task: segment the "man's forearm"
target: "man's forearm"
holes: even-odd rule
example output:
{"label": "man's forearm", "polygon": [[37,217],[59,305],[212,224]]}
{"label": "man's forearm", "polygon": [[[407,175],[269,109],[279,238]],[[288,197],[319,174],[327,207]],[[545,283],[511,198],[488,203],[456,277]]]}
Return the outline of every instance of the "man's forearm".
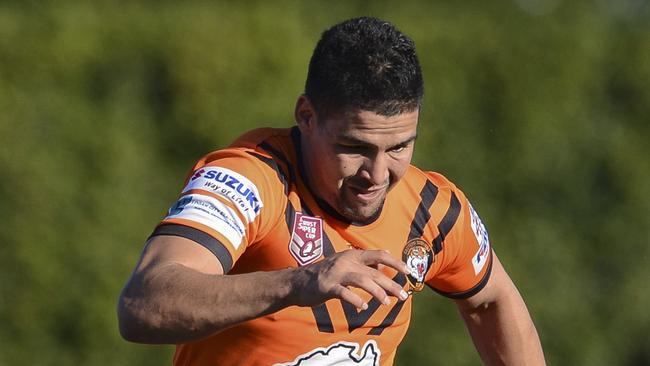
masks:
{"label": "man's forearm", "polygon": [[320,304],[332,298],[338,298],[360,308],[368,308],[363,299],[347,287],[354,287],[364,290],[383,303],[389,302],[388,296],[395,296],[404,300],[408,297],[401,285],[393,281],[384,273],[374,268],[381,264],[388,271],[408,272],[406,264],[392,257],[387,251],[373,250],[346,250],[307,266],[267,272],[257,272],[234,275],[206,274],[175,262],[140,267],[126,285],[118,301],[118,315],[121,335],[127,340],[144,343],[183,343],[200,339],[242,322],[269,314],[292,305],[309,306]]}
{"label": "man's forearm", "polygon": [[460,312],[464,319],[477,349],[486,365],[545,365],[545,360],[537,332],[524,303],[519,294],[515,292],[497,302],[488,303],[473,309],[461,307]]}
{"label": "man's forearm", "polygon": [[124,289],[118,305],[121,332],[125,339],[135,342],[162,344],[175,344],[198,340],[238,323],[271,313],[298,302],[292,294],[292,286],[295,276],[291,269],[269,272],[259,272],[237,275],[208,275],[175,263],[170,263],[140,276],[135,275]]}

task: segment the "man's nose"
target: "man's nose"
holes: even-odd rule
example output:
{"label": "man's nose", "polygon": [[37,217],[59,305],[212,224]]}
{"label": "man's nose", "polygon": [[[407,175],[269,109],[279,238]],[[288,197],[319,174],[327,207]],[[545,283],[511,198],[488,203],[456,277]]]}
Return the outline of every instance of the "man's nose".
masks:
{"label": "man's nose", "polygon": [[381,153],[378,153],[371,156],[366,157],[360,173],[361,177],[369,181],[373,186],[377,186],[385,184],[388,180],[389,176],[388,165],[388,161],[386,155]]}

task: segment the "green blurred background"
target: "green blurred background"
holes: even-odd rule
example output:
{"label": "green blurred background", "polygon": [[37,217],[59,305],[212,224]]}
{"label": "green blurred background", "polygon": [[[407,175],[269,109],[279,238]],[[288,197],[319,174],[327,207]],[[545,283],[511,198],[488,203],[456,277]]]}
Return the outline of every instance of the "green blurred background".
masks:
{"label": "green blurred background", "polygon": [[[323,2],[294,1],[76,2],[0,1],[0,297],[0,365],[169,365],[173,347],[129,344],[118,337],[115,310],[117,296],[135,264],[145,239],[176,197],[187,169],[204,153],[225,145],[250,127],[292,125],[294,100],[301,93],[311,51],[324,28],[352,16],[373,15],[393,22],[416,41],[425,77],[426,93],[415,162],[424,168],[443,172],[467,193],[487,224],[495,248],[525,298],[538,328],[549,365],[650,365],[650,4],[641,0],[564,1],[558,0],[496,1],[353,1]],[[480,361],[451,301],[430,293],[416,295],[413,324],[399,352],[397,365],[480,365]]]}

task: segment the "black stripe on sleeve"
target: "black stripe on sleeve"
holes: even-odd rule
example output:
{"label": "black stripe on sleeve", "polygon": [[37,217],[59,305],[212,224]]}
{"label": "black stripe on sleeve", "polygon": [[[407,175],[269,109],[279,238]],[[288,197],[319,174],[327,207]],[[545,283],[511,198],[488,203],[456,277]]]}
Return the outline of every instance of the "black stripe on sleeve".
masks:
{"label": "black stripe on sleeve", "polygon": [[429,287],[438,293],[446,297],[454,299],[466,299],[476,294],[482,290],[488,282],[491,275],[492,265],[492,251],[490,251],[490,257],[487,269],[483,277],[475,286],[470,289],[466,291],[460,292],[447,292],[441,291],[429,285]]}
{"label": "black stripe on sleeve", "polygon": [[175,224],[164,224],[159,226],[158,226],[150,236],[150,237],[162,235],[167,235],[183,237],[192,240],[205,247],[216,256],[222,265],[224,274],[228,273],[232,267],[233,261],[231,254],[220,241],[204,232],[194,228],[187,226]]}
{"label": "black stripe on sleeve", "polygon": [[439,233],[437,237],[433,240],[433,249],[435,254],[439,253],[442,249],[442,245],[447,235],[451,230],[456,222],[459,216],[461,208],[460,202],[453,191],[450,200],[450,205],[445,215],[441,221],[438,225],[438,229]]}
{"label": "black stripe on sleeve", "polygon": [[295,179],[294,167],[283,153],[275,148],[267,142],[263,142],[257,145],[259,147],[267,152],[271,155],[276,159],[284,163],[289,171],[290,179],[294,183]]}
{"label": "black stripe on sleeve", "polygon": [[289,183],[287,179],[285,174],[274,159],[265,156],[256,152],[249,152],[248,153],[261,161],[266,164],[274,170],[284,187],[284,192],[286,196],[289,191]]}
{"label": "black stripe on sleeve", "polygon": [[415,238],[421,237],[423,234],[424,228],[432,217],[429,211],[438,193],[438,189],[431,181],[427,180],[420,193],[421,200],[416,210],[411,226],[407,242],[408,241]]}
{"label": "black stripe on sleeve", "polygon": [[291,201],[287,199],[287,203],[285,211],[285,219],[289,233],[292,233],[295,217],[295,212],[296,212]]}

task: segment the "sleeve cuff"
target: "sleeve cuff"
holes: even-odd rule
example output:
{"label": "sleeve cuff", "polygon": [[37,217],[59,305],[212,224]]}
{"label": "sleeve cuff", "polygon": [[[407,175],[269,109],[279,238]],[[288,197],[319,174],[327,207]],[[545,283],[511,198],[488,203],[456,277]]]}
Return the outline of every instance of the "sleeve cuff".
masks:
{"label": "sleeve cuff", "polygon": [[482,290],[485,286],[489,280],[491,273],[492,266],[493,260],[492,250],[490,250],[490,261],[483,277],[475,286],[470,289],[466,291],[460,292],[445,292],[437,289],[429,285],[430,288],[439,294],[452,299],[466,299],[476,294]]}
{"label": "sleeve cuff", "polygon": [[175,224],[162,224],[157,227],[150,236],[150,237],[162,235],[166,235],[183,237],[194,241],[203,246],[215,255],[222,265],[224,274],[226,274],[231,270],[233,263],[232,257],[225,245],[215,238],[197,229],[187,226]]}

